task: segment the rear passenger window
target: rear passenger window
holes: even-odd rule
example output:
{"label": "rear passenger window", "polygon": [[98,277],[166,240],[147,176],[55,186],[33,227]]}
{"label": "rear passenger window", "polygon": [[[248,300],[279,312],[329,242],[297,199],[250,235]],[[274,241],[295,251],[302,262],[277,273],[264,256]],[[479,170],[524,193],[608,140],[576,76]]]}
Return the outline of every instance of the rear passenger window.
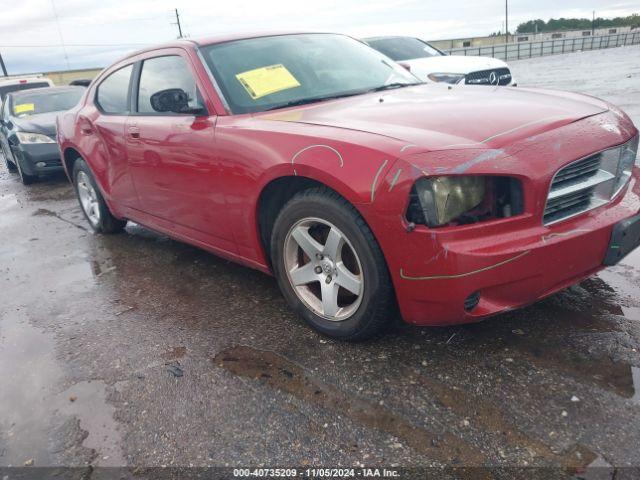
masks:
{"label": "rear passenger window", "polygon": [[97,103],[102,110],[106,113],[117,114],[126,114],[129,110],[128,101],[129,87],[131,75],[133,69],[133,65],[129,65],[118,70],[110,75],[99,85],[97,93]]}
{"label": "rear passenger window", "polygon": [[193,108],[197,108],[202,106],[197,90],[195,80],[185,60],[179,56],[164,56],[146,60],[143,62],[139,85],[138,104],[138,113],[157,113],[153,108],[151,104],[151,96],[163,90],[172,89],[181,89],[187,93],[189,100],[189,107]]}

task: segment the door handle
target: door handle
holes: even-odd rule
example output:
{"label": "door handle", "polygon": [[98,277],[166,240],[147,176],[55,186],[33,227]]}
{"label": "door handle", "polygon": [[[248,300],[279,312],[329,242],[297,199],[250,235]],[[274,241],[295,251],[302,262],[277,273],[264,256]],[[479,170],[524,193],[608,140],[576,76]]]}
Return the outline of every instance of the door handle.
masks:
{"label": "door handle", "polygon": [[138,139],[140,138],[140,132],[138,127],[132,126],[128,128],[128,133],[131,138]]}

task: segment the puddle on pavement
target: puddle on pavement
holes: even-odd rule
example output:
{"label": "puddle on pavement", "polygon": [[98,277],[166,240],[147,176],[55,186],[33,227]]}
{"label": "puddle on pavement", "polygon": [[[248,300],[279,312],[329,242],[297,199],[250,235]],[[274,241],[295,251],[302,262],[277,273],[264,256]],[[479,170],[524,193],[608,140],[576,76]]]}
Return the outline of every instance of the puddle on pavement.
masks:
{"label": "puddle on pavement", "polygon": [[53,432],[70,418],[74,417],[80,420],[80,428],[88,433],[81,446],[96,451],[95,465],[125,465],[120,449],[120,442],[111,406],[106,403],[105,385],[98,381],[77,383],[62,393],[56,393],[64,379],[64,373],[56,358],[53,338],[47,333],[32,326],[17,313],[8,314],[4,312],[0,319],[0,377],[4,385],[0,390],[0,446],[3,450],[0,459],[0,465],[21,466],[32,458],[34,466],[51,466],[59,462],[57,445],[64,444],[66,439],[53,438]]}
{"label": "puddle on pavement", "polygon": [[608,284],[616,293],[621,300],[620,304],[624,316],[632,320],[640,320],[640,299],[638,293],[640,286],[640,247],[632,252],[626,257],[616,266],[605,269],[598,274],[598,277]]}
{"label": "puddle on pavement", "polygon": [[[456,435],[449,433],[435,433],[414,425],[382,406],[346,393],[311,376],[309,372],[276,353],[254,349],[246,346],[235,346],[219,353],[212,359],[215,364],[234,374],[258,380],[271,387],[292,395],[302,401],[337,412],[367,427],[379,430],[395,437],[416,451],[449,464],[480,465],[488,461],[487,457],[477,448]],[[582,469],[596,458],[596,454],[578,444],[562,454],[555,454],[546,444],[528,437],[508,422],[500,411],[487,403],[471,397],[436,382],[422,378],[426,392],[461,418],[466,418],[474,408],[477,415],[470,420],[484,430],[488,430],[502,440],[505,436],[510,444],[515,444],[532,452],[533,457],[541,458],[550,463],[562,465],[568,469]]]}
{"label": "puddle on pavement", "polygon": [[560,345],[552,345],[542,348],[538,345],[529,344],[525,341],[514,340],[510,345],[539,369],[552,370],[559,369],[581,381],[585,380],[595,383],[600,387],[611,391],[624,398],[631,398],[635,391],[631,371],[632,367],[626,363],[613,360],[609,357],[598,357],[594,358],[574,350],[563,351]]}
{"label": "puddle on pavement", "polygon": [[120,447],[122,442],[114,416],[115,408],[106,402],[106,384],[101,381],[87,381],[77,383],[57,396],[55,404],[60,406],[58,410],[63,414],[76,417],[80,420],[80,428],[89,433],[82,445],[98,453],[92,465],[106,467],[127,465]]}

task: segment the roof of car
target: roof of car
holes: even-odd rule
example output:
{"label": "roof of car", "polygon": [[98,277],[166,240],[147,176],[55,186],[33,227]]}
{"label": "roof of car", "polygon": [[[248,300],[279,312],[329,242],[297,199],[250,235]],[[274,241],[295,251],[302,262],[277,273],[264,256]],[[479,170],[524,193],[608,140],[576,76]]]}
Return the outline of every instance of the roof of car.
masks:
{"label": "roof of car", "polygon": [[61,86],[57,87],[56,86],[52,87],[44,87],[22,90],[8,93],[13,99],[18,98],[22,96],[32,96],[34,93],[39,94],[46,95],[50,93],[57,93],[67,91],[83,91],[86,89],[84,87],[74,86]]}

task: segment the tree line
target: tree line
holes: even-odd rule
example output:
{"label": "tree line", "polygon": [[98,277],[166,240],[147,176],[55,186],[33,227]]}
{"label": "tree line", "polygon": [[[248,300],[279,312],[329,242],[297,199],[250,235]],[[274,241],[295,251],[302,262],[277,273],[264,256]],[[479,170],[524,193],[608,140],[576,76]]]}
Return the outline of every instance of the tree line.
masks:
{"label": "tree line", "polygon": [[593,28],[621,27],[623,26],[640,27],[640,14],[633,14],[626,17],[618,17],[610,19],[602,18],[598,17],[592,22],[592,19],[584,18],[567,18],[551,19],[547,21],[540,19],[532,20],[522,23],[517,26],[516,33],[525,33],[544,32],[568,30],[586,30]]}

